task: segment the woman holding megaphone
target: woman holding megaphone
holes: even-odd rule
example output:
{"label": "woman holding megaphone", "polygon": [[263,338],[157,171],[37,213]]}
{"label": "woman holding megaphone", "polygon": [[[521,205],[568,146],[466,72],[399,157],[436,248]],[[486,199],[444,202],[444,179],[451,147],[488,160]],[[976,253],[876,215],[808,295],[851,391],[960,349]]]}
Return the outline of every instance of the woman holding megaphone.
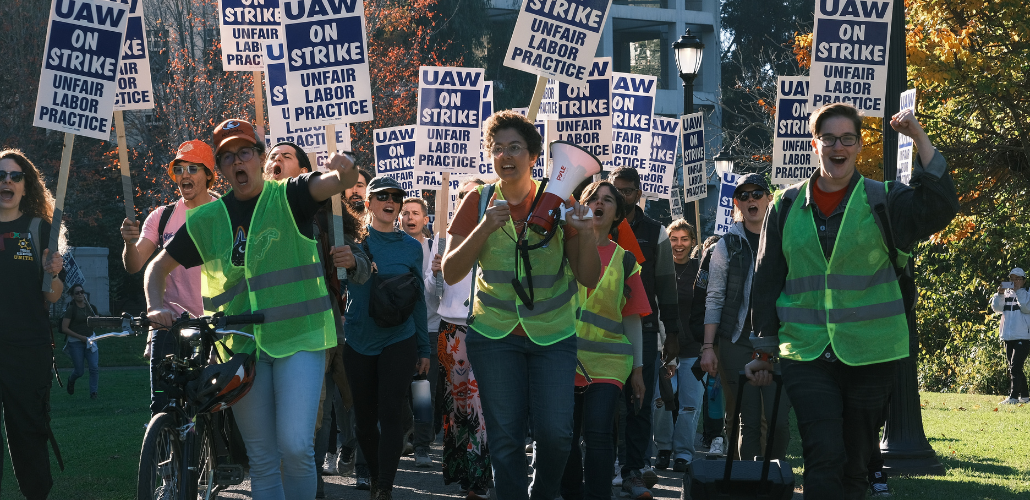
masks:
{"label": "woman holding megaphone", "polygon": [[[528,219],[543,196],[541,185],[531,178],[531,170],[542,150],[542,140],[533,124],[520,114],[509,110],[496,113],[485,122],[485,145],[492,154],[499,182],[479,188],[465,196],[449,229],[451,237],[442,265],[445,281],[453,286],[478,266],[472,293],[466,345],[469,359],[476,374],[489,438],[498,500],[528,499],[524,444],[530,413],[537,447],[537,465],[532,498],[557,498],[559,485],[571,445],[577,346],[575,331],[578,283],[592,289],[597,284],[601,268],[596,243],[596,230],[587,216],[590,210],[569,198],[565,205],[573,207],[564,224],[554,223],[545,236],[528,228]],[[567,176],[551,185],[571,184],[569,191],[585,179]],[[554,171],[561,171],[556,159]]]}

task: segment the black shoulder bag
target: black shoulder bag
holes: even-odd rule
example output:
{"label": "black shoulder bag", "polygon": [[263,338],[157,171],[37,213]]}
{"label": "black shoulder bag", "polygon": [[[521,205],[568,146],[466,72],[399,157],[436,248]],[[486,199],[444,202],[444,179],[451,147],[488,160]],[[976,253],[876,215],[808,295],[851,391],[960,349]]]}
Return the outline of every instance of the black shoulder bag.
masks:
{"label": "black shoulder bag", "polygon": [[418,300],[423,297],[420,278],[411,272],[383,278],[379,274],[373,257],[366,239],[362,244],[364,250],[372,263],[370,281],[371,285],[368,311],[369,315],[380,328],[389,328],[404,324],[412,313]]}

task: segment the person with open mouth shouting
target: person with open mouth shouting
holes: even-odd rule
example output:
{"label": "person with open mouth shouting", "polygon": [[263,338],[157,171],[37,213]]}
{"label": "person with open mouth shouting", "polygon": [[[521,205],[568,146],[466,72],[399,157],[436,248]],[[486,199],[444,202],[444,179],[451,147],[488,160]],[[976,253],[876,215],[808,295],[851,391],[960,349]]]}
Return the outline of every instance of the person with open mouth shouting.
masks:
{"label": "person with open mouth shouting", "polygon": [[[134,222],[124,219],[120,231],[124,244],[122,255],[123,266],[129,274],[139,272],[154,253],[160,250],[185,223],[187,210],[206,204],[214,199],[209,190],[216,177],[214,155],[210,145],[198,139],[181,143],[174,158],[167,166],[167,174],[177,186],[181,197],[176,202],[159,208],[150,213],[143,223],[141,232],[139,221]],[[164,306],[178,314],[186,312],[193,316],[203,315],[203,307],[201,295],[201,271],[198,266],[190,269],[176,268],[169,276],[164,296]],[[152,329],[149,334],[143,358],[150,360],[151,374],[151,416],[161,412],[168,402],[167,392],[154,388],[159,362],[174,349],[174,340],[165,329]]]}
{"label": "person with open mouth shouting", "polygon": [[[428,373],[430,349],[428,335],[423,266],[423,247],[419,242],[395,226],[406,194],[398,181],[385,174],[372,179],[367,188],[367,202],[368,236],[362,245],[372,262],[374,277],[362,285],[352,285],[349,290],[350,298],[345,321],[347,336],[343,357],[353,399],[358,441],[369,470],[371,496],[372,500],[390,500],[408,426],[404,411],[408,387],[412,379],[412,370],[420,374]],[[385,288],[389,282],[405,284],[415,302],[407,302],[390,311],[397,318],[386,325],[380,316],[372,317],[373,287]]]}
{"label": "person with open mouth shouting", "polygon": [[[587,186],[579,199],[592,210],[597,236],[595,243],[603,267],[596,288],[579,287],[580,314],[576,324],[579,366],[575,381],[575,407],[572,444],[562,480],[561,497],[566,500],[607,500],[611,499],[612,461],[614,454],[613,428],[624,384],[629,385],[637,410],[651,401],[644,401],[642,316],[650,314],[651,310],[640,274],[641,268],[634,255],[612,241],[610,234],[632,207],[626,201],[613,184],[607,181],[597,181]],[[581,454],[579,442],[581,435],[585,444],[585,454]]]}
{"label": "person with open mouth shouting", "polygon": [[495,493],[497,500],[524,499],[530,497],[525,470],[525,442],[530,412],[536,444],[536,469],[532,486],[532,498],[551,500],[557,497],[562,474],[571,446],[577,343],[575,332],[578,284],[594,288],[602,270],[596,244],[596,229],[586,216],[589,209],[570,199],[565,204],[574,207],[547,245],[527,251],[532,263],[531,276],[516,254],[519,244],[543,244],[543,236],[525,228],[540,186],[531,178],[531,170],[542,150],[542,139],[532,122],[512,110],[495,112],[484,124],[486,147],[491,152],[499,183],[482,186],[465,195],[448,231],[451,236],[442,266],[446,283],[453,285],[461,281],[477,264],[480,268],[475,278],[477,291],[471,298],[472,312],[466,337],[468,357],[477,376],[495,473]]}
{"label": "person with open mouth shouting", "polygon": [[804,452],[804,498],[863,499],[869,487],[868,464],[879,448],[879,429],[895,378],[896,361],[917,354],[909,350],[915,335],[914,305],[916,292],[909,253],[916,243],[945,228],[959,210],[958,198],[944,158],[937,151],[911,109],[890,116],[889,125],[897,132],[912,138],[919,155],[913,155],[910,183],[884,183],[863,177],[855,167],[863,145],[861,113],[851,104],[835,103],[814,110],[808,122],[820,166],[809,179],[784,190],[771,204],[764,228],[754,279],[753,314],[754,318],[753,357],[744,370],[753,384],[768,385],[778,361],[785,393],[793,405]]}
{"label": "person with open mouth shouting", "polygon": [[766,292],[752,286],[759,241],[766,212],[772,198],[772,193],[764,175],[753,173],[739,177],[734,194],[734,224],[713,249],[710,262],[705,314],[704,340],[701,349],[701,367],[712,376],[719,375],[725,390],[725,421],[727,426],[734,422],[736,413],[740,414],[740,443],[730,443],[726,454],[734,459],[752,460],[756,456],[771,455],[773,459],[783,459],[789,443],[788,398],[782,396],[773,441],[775,450],[762,450],[766,443],[762,438],[762,421],[771,422],[776,387],[770,386],[764,387],[746,386],[740,408],[735,407],[739,379],[738,374],[751,359],[753,349],[749,339],[752,328],[750,305],[753,290],[756,295]]}
{"label": "person with open mouth shouting", "polygon": [[234,407],[234,416],[246,444],[254,499],[314,498],[316,487],[313,438],[325,364],[325,350],[337,345],[335,321],[312,230],[313,217],[327,199],[353,185],[358,174],[353,161],[343,154],[330,155],[327,173],[314,172],[281,182],[262,179],[264,141],[246,120],[228,119],[216,126],[213,136],[217,169],[233,188],[220,199],[188,211],[185,224],[148,267],[145,280],[149,320],[158,325],[170,325],[176,315],[163,304],[167,275],[180,266],[188,268],[200,266],[205,314],[263,314],[265,322],[244,328],[254,339],[233,335],[224,342],[233,352],[252,352],[257,357],[255,378],[251,389]]}
{"label": "person with open mouth shouting", "polygon": [[[49,247],[54,198],[46,187],[40,171],[19,149],[2,149],[0,153],[0,276],[4,277],[0,290],[0,315],[3,319],[3,326],[0,330],[0,409],[5,421],[6,442],[21,493],[28,499],[46,499],[53,484],[46,441],[53,436],[50,426],[49,398],[54,364],[52,335],[48,312],[50,304],[59,300],[65,287],[59,276],[63,268],[62,255]],[[50,292],[43,292],[44,271],[53,275]],[[5,453],[0,442],[0,457]]]}

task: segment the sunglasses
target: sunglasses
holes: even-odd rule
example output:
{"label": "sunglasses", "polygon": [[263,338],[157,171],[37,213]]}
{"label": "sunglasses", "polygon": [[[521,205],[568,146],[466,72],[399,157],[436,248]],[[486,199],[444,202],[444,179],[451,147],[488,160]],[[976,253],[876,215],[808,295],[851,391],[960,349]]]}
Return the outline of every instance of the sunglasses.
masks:
{"label": "sunglasses", "polygon": [[392,198],[394,202],[399,204],[403,202],[404,194],[400,193],[392,192],[379,192],[374,194],[377,201],[384,202]]}
{"label": "sunglasses", "polygon": [[173,171],[174,175],[183,175],[184,172],[187,172],[192,175],[197,173],[204,167],[197,165],[173,165]]}
{"label": "sunglasses", "polygon": [[844,134],[838,137],[831,134],[826,134],[818,137],[819,140],[824,147],[833,147],[839,139],[842,146],[854,146],[858,141],[858,136],[854,134]]}
{"label": "sunglasses", "polygon": [[26,173],[18,171],[10,171],[0,170],[0,182],[4,181],[9,175],[11,182],[15,183],[20,182],[24,179]]}
{"label": "sunglasses", "polygon": [[80,290],[73,293],[73,295],[83,295],[86,293]]}
{"label": "sunglasses", "polygon": [[766,190],[762,189],[757,189],[749,191],[740,191],[735,194],[735,198],[739,201],[744,202],[748,201],[749,197],[753,200],[759,200],[763,198],[766,194]]}
{"label": "sunglasses", "polygon": [[238,157],[241,162],[245,162],[250,160],[254,157],[256,150],[252,147],[244,147],[234,153],[230,152],[223,153],[219,159],[219,164],[224,167],[227,166],[231,166]]}

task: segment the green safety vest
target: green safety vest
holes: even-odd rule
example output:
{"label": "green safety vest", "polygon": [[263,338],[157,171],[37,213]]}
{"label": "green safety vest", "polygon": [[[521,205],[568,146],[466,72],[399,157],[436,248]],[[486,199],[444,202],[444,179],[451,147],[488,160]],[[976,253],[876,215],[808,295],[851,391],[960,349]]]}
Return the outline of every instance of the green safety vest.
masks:
{"label": "green safety vest", "polygon": [[[256,313],[264,314],[264,322],[239,329],[254,334],[259,348],[275,358],[284,357],[300,351],[323,350],[337,345],[335,323],[315,240],[303,236],[298,229],[287,200],[285,181],[265,181],[251,220],[246,241],[244,268],[233,265],[231,259],[234,240],[233,229],[224,202],[208,203],[187,212],[186,227],[202,258],[202,292],[205,315],[220,311],[228,315]],[[233,335],[226,343],[234,351],[253,349],[253,340]]]}
{"label": "green safety vest", "polygon": [[[551,345],[575,334],[575,327],[578,285],[564,257],[564,234],[560,228],[547,246],[531,251],[535,303],[532,310],[526,307],[517,296],[511,281],[517,277],[528,293],[529,286],[516,254],[514,239],[517,235],[513,221],[509,219],[506,224],[491,234],[479,255],[480,272],[476,277],[477,288],[473,308],[475,331],[488,338],[497,339],[505,337],[521,324],[529,338],[538,345]],[[543,237],[528,229],[526,237],[531,245],[541,241]],[[504,199],[501,191],[496,189],[497,199]],[[482,185],[476,190],[482,196]],[[534,193],[537,184],[534,180]]]}
{"label": "green safety vest", "polygon": [[[622,310],[627,301],[624,291],[627,278],[624,271],[623,258],[625,250],[618,245],[596,288],[589,295],[586,287],[579,285],[579,300],[582,305],[576,325],[578,357],[582,365],[576,369],[581,376],[585,367],[587,375],[594,381],[609,380],[622,384],[627,380],[632,370],[633,356],[633,347],[624,332]],[[634,260],[631,276],[639,273],[641,268]]]}
{"label": "green safety vest", "polygon": [[[784,289],[775,303],[780,321],[779,337],[781,358],[805,361],[816,359],[829,344],[838,358],[847,365],[858,366],[895,360],[909,356],[908,329],[904,304],[894,268],[889,260],[888,251],[869,204],[864,182],[858,182],[848,201],[839,234],[847,237],[837,237],[829,262],[825,257],[811,211],[815,209],[815,203],[806,208],[797,203],[791,205],[783,230],[783,252],[789,268]],[[779,196],[775,201],[777,208],[783,207]],[[803,193],[807,182],[799,187]]]}

